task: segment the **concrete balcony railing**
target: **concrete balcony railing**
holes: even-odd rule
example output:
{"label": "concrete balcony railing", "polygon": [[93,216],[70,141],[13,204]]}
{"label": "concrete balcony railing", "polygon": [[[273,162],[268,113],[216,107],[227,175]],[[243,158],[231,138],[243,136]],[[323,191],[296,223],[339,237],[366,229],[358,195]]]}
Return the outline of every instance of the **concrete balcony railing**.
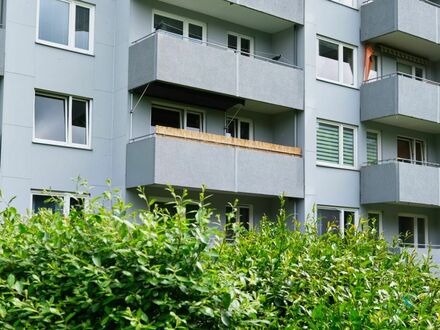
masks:
{"label": "concrete balcony railing", "polygon": [[418,78],[399,73],[395,73],[372,80],[365,83],[361,86],[361,121],[374,120],[397,126],[407,125],[411,125],[411,121],[403,121],[401,117],[409,117],[425,121],[429,124],[438,124],[440,112],[440,86],[438,83]]}
{"label": "concrete balcony railing", "polygon": [[387,160],[375,165],[369,165],[361,168],[361,204],[389,203],[400,204],[398,203],[440,207],[440,197],[439,193],[440,183],[440,165],[428,163],[419,164],[402,162],[397,160]]}
{"label": "concrete balcony railing", "polygon": [[304,106],[304,79],[303,70],[289,64],[255,55],[245,56],[230,50],[225,46],[204,42],[199,42],[162,31],[158,31],[136,42],[130,47],[129,56],[129,90],[135,89],[152,82],[158,81],[245,99],[272,104],[284,107],[303,110]]}
{"label": "concrete balcony railing", "polygon": [[365,1],[361,8],[361,41],[375,41],[384,43],[388,43],[397,48],[404,47],[408,42],[408,36],[412,36],[416,38],[420,38],[430,43],[436,44],[440,44],[440,24],[439,22],[440,8],[438,4],[432,1],[424,0],[372,0]]}
{"label": "concrete balcony railing", "polygon": [[170,184],[177,187],[183,187],[199,189],[205,184],[209,190],[271,196],[278,196],[284,193],[286,197],[304,198],[303,160],[301,156],[301,149],[261,142],[237,139],[218,135],[157,126],[155,134],[133,141],[127,145],[127,188],[150,185],[165,185]]}

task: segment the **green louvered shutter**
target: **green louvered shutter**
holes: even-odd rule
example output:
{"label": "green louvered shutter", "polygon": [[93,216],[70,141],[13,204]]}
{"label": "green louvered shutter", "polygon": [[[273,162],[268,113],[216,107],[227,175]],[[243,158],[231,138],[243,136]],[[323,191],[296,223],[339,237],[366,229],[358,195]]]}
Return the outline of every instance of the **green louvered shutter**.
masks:
{"label": "green louvered shutter", "polygon": [[343,130],[343,164],[345,165],[354,166],[354,131],[353,129],[344,127]]}
{"label": "green louvered shutter", "polygon": [[317,160],[330,163],[339,164],[339,126],[331,125],[326,123],[318,122],[317,139]]}
{"label": "green louvered shutter", "polygon": [[374,132],[367,132],[367,160],[368,164],[376,164],[378,161],[378,134]]}

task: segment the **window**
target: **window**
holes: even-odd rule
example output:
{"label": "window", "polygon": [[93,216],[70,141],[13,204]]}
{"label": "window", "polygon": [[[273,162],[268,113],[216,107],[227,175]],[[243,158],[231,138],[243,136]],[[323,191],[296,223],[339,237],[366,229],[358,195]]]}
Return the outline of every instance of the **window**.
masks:
{"label": "window", "polygon": [[417,164],[422,165],[426,162],[426,149],[425,142],[421,140],[411,138],[403,137],[397,137],[397,151],[398,161]]}
{"label": "window", "polygon": [[169,108],[156,105],[153,105],[151,112],[151,126],[154,127],[158,125],[168,127],[179,128],[177,129],[183,128],[188,130],[202,132],[203,130],[203,114],[199,112],[194,111],[185,109]]}
{"label": "window", "polygon": [[379,69],[379,59],[377,55],[373,55],[371,58],[372,63],[371,64],[370,72],[369,73],[368,80],[377,78],[380,76]]}
{"label": "window", "polygon": [[84,206],[87,196],[83,195],[75,195],[67,193],[56,193],[40,191],[32,191],[32,208],[33,212],[37,213],[42,209],[46,209],[50,210],[54,213],[58,212],[65,215],[69,214],[70,210],[74,209],[78,211],[82,210]]}
{"label": "window", "polygon": [[[248,230],[253,227],[253,221],[252,208],[249,204],[249,206],[238,206],[235,214],[229,219],[226,216],[226,223],[225,227],[226,233],[226,239],[233,240],[234,238],[233,224],[238,223],[242,225],[244,229]],[[227,205],[226,210],[226,214],[230,214],[233,212],[233,208]]]}
{"label": "window", "polygon": [[238,34],[230,32],[228,34],[228,48],[238,52],[240,52],[241,55],[245,56],[249,56],[253,54],[254,53],[253,44],[253,38]]}
{"label": "window", "polygon": [[355,168],[357,163],[356,150],[356,127],[320,120],[318,120],[317,139],[317,163],[321,165],[326,165],[349,168]]}
{"label": "window", "polygon": [[380,132],[371,130],[367,130],[367,138],[366,136],[367,142],[366,140],[367,146],[367,163],[370,164],[376,164],[380,161],[381,157],[381,147]]}
{"label": "window", "polygon": [[355,225],[357,220],[357,210],[353,209],[349,209],[329,207],[323,207],[319,206],[317,210],[318,227],[318,231],[319,235],[323,235],[329,230],[335,233],[342,232],[346,229],[350,228],[350,226]]}
{"label": "window", "polygon": [[95,6],[78,1],[68,0],[39,0],[38,25],[38,30],[37,41],[41,43],[89,54],[93,54],[94,16]]}
{"label": "window", "polygon": [[396,62],[396,71],[405,75],[413,77],[419,80],[424,79],[425,77],[425,67],[409,62],[400,60]]}
{"label": "window", "polygon": [[226,134],[228,134],[232,137],[237,138],[249,140],[253,140],[253,128],[252,121],[248,119],[238,118],[232,118],[228,117],[226,121]]}
{"label": "window", "polygon": [[206,24],[192,20],[174,15],[163,12],[158,11],[154,11],[153,26],[154,30],[160,30],[175,34],[193,40],[206,41]]}
{"label": "window", "polygon": [[331,0],[331,1],[339,3],[353,8],[358,8],[358,0]]}
{"label": "window", "polygon": [[36,93],[35,98],[34,133],[34,142],[50,143],[60,145],[80,147],[90,147],[90,109],[91,101],[70,96],[61,96],[52,94]]}
{"label": "window", "polygon": [[374,228],[376,231],[376,237],[379,237],[380,231],[381,233],[382,219],[382,214],[381,212],[373,211],[369,211],[368,214],[368,224],[367,222],[368,227],[372,229]]}
{"label": "window", "polygon": [[318,78],[330,81],[332,81],[347,85],[354,86],[357,79],[357,65],[356,61],[357,55],[357,48],[321,37],[318,37],[318,44],[317,75]]}
{"label": "window", "polygon": [[398,218],[399,233],[399,237],[401,241],[403,246],[414,246],[422,248],[426,247],[428,234],[427,218],[423,216],[405,215],[400,215]]}

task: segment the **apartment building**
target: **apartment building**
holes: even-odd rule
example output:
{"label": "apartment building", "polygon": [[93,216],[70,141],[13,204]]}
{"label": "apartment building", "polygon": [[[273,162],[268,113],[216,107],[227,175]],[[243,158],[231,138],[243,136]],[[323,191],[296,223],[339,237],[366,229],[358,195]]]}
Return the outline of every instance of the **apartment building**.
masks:
{"label": "apartment building", "polygon": [[[204,184],[212,195],[211,206],[221,213],[223,222],[233,200],[240,199],[236,220],[248,227],[256,226],[263,215],[276,215],[281,193],[285,196],[288,211],[304,222],[309,214],[321,218],[318,230],[323,231],[330,222],[341,230],[363,217],[371,220],[388,239],[410,231],[411,237],[402,238],[402,243],[416,247],[420,254],[426,253],[428,244],[440,248],[440,44],[440,1],[408,0],[98,0],[9,0],[2,3],[0,38],[1,144],[0,186],[6,197],[17,196],[13,204],[22,210],[56,206],[46,202],[45,188],[65,199],[65,213],[78,202],[67,195],[78,190],[74,177],[86,178],[93,187],[92,196],[106,190],[106,178],[121,190],[127,201],[142,208],[136,189],[140,185],[160,203],[166,203],[170,197],[164,190],[168,184],[178,188],[188,188],[191,196],[196,197]],[[435,258],[440,264],[440,250],[433,249]]]}

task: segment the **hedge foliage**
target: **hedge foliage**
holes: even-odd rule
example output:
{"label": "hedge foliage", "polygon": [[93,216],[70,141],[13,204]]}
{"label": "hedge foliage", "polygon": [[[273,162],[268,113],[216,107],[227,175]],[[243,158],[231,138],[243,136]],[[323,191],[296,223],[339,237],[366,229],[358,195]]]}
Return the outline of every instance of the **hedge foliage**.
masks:
{"label": "hedge foliage", "polygon": [[[374,229],[359,231],[352,227],[342,236],[331,232],[319,237],[313,225],[294,231],[288,228],[289,217],[281,207],[277,219],[262,219],[258,231],[246,232],[237,226],[235,243],[226,243],[221,232],[210,221],[213,215],[204,193],[200,193],[199,210],[191,214],[186,214],[186,205],[193,202],[169,189],[174,199],[172,206],[175,212],[152,207],[153,203],[142,194],[146,207],[133,213],[121,199],[111,193],[92,199],[85,210],[72,210],[69,217],[47,211],[21,217],[12,206],[1,211],[0,242],[0,329],[188,329],[256,328],[273,329],[365,329],[440,328],[440,282],[428,271],[432,265],[429,260],[419,261],[409,250],[398,254],[390,252],[390,247],[383,239],[377,239]],[[113,205],[105,207],[111,200]]]}

